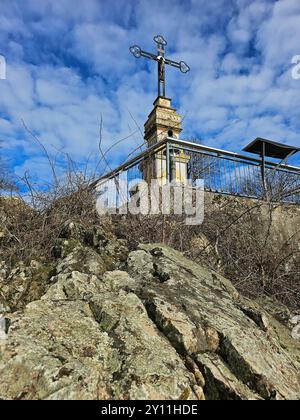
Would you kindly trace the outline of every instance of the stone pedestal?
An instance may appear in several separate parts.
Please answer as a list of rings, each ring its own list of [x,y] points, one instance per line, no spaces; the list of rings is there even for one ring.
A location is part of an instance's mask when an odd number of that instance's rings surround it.
[[[177,113],[176,109],[171,107],[171,99],[163,97],[158,97],[154,103],[154,107],[147,120],[144,126],[145,130],[145,139],[147,142],[149,147],[163,140],[168,137],[177,138],[179,139],[182,129],[181,124],[181,116]],[[147,182],[151,182],[152,179],[157,179],[162,186],[167,182],[167,166],[166,149],[147,158],[141,166],[144,178]],[[169,169],[171,180],[176,182],[185,183],[187,180],[187,167],[190,157],[181,150],[171,151],[169,160],[170,164],[170,169]]]
[[[171,99],[163,97],[158,97],[154,103],[154,107],[152,111],[149,115],[147,120],[144,126],[145,130],[145,139],[148,143],[149,146],[161,141],[167,137],[171,137],[178,138],[182,130],[181,125],[181,117],[174,108],[171,107]]]

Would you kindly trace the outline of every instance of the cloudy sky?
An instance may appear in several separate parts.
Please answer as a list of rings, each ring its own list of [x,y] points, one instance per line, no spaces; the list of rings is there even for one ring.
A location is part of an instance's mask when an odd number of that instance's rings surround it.
[[[22,119],[48,149],[50,154],[67,153],[79,163],[88,160],[95,161],[98,151],[99,126],[102,115],[103,121],[103,145],[106,149],[123,137],[130,137],[108,154],[112,166],[118,163],[144,140],[138,126],[142,128],[156,96],[156,66],[142,58],[137,60],[129,53],[128,46],[138,43],[145,50],[154,51],[153,35],[162,34],[168,41],[168,56],[173,59],[187,61],[192,71],[185,76],[175,69],[167,69],[167,96],[173,97],[173,103],[185,117],[183,138],[196,138],[210,145],[235,151],[239,150],[257,135],[300,146],[300,81],[292,78],[292,57],[300,54],[300,0],[292,0],[107,0],[0,0],[0,55],[5,57],[7,64],[6,80],[0,80],[0,130],[1,152],[18,175],[27,170],[40,176],[48,176],[47,163],[38,146],[22,126]]]

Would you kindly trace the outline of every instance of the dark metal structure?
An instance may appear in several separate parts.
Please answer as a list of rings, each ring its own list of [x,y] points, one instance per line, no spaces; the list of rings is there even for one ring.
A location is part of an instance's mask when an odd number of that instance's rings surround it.
[[[242,150],[254,154],[263,155],[266,157],[277,158],[275,159],[285,160],[300,151],[300,148],[294,147],[296,146],[291,146],[280,143],[265,139],[259,137],[254,140]]]
[[[190,67],[183,61],[178,62],[165,58],[165,48],[168,42],[160,35],[154,36],[154,40],[157,45],[157,55],[144,51],[137,45],[131,46],[129,51],[137,58],[144,57],[156,61],[158,64],[158,96],[166,97],[166,90],[165,67],[166,64],[174,67],[180,69],[181,73],[186,73],[190,71]]]
[[[300,151],[300,149],[296,147],[287,145],[262,138],[257,138],[246,146],[243,150],[249,153],[260,155],[262,163],[261,162],[262,181],[265,195],[268,195],[267,177],[266,166],[266,157],[268,157],[280,160],[279,166],[289,158],[295,154]]]

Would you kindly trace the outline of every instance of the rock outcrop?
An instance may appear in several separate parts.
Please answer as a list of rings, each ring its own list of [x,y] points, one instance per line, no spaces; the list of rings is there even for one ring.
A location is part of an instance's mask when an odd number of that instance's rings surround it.
[[[140,246],[130,253],[124,241],[111,237],[105,239],[99,231],[87,236],[66,234],[59,244],[60,260],[48,271],[48,277],[38,291],[21,301],[17,291],[9,291],[9,284],[13,277],[0,280],[0,286],[6,292],[1,295],[2,314],[0,340],[0,399],[161,399],[294,400],[300,398],[300,343],[277,315],[270,302],[265,305],[243,298],[227,279],[190,261],[174,250],[157,244]],[[34,269],[35,283],[39,272],[44,275],[40,267]]]

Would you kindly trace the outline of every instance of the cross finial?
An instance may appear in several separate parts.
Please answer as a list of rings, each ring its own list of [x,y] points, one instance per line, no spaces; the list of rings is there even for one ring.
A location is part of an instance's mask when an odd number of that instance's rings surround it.
[[[131,52],[136,58],[145,57],[152,60],[157,61],[158,65],[158,96],[166,97],[166,91],[165,86],[166,88],[165,77],[165,64],[178,68],[182,73],[186,73],[191,69],[184,61],[176,62],[172,60],[165,58],[165,46],[167,45],[167,41],[160,35],[158,35],[153,38],[157,45],[157,55],[144,51],[137,45],[131,46],[130,49]]]

